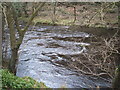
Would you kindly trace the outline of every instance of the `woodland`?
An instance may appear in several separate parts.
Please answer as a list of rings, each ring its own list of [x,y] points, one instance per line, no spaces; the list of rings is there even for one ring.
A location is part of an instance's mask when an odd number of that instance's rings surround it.
[[[102,90],[99,88],[104,88],[116,90],[120,90],[120,38],[120,2],[4,2],[0,3],[0,7],[2,16],[2,34],[1,32],[2,40],[2,67],[0,70],[2,77],[2,88],[49,88],[47,89],[56,88],[83,88],[88,89],[95,88],[95,90]]]

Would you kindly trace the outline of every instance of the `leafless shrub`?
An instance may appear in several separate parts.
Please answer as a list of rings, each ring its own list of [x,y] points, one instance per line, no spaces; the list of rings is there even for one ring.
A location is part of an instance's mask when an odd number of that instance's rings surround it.
[[[91,47],[90,47],[88,52],[86,53],[82,53],[79,58],[76,59],[76,62],[71,63],[69,66],[74,68],[74,69],[87,75],[91,75],[107,78],[111,78],[111,80],[114,76],[114,73],[116,66],[115,64],[116,54],[119,53],[117,50],[119,48],[118,41],[119,43],[119,38],[115,36],[111,37],[113,38],[105,38],[107,39],[100,37],[97,39],[101,39],[96,42],[91,42]]]

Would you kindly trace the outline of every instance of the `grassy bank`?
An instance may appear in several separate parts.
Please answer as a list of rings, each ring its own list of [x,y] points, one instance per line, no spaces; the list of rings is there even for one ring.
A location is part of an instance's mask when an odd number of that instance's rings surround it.
[[[6,89],[15,88],[48,88],[44,83],[40,82],[40,83],[30,77],[21,77],[23,78],[15,76],[6,69],[2,69],[1,68],[0,73],[2,76],[2,88],[8,88]]]

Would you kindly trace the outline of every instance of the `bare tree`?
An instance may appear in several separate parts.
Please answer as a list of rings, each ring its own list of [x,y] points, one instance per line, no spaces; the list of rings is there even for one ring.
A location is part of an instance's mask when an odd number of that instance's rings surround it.
[[[16,64],[18,60],[18,52],[19,48],[22,43],[24,36],[30,25],[32,21],[36,15],[39,10],[44,6],[45,2],[43,3],[38,3],[37,7],[33,14],[31,16],[27,24],[22,31],[21,29],[20,29],[17,16],[16,17],[16,13],[14,7],[13,8],[12,3],[8,2],[9,3],[5,3],[5,17],[7,21],[8,27],[10,31],[10,44],[12,53],[11,60],[9,62],[9,68],[8,68],[11,72],[15,74],[16,72]],[[16,26],[17,31],[19,35],[19,39],[18,37],[17,39],[16,32],[14,25]]]

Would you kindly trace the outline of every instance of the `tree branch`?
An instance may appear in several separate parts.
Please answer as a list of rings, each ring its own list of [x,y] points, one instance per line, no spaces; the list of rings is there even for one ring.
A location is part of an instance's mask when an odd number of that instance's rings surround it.
[[[20,31],[21,33],[20,37],[19,38],[17,44],[19,45],[17,45],[19,49],[20,44],[21,45],[23,38],[25,34],[28,29],[28,28],[30,25],[32,21],[36,15],[38,11],[42,9],[42,8],[45,4],[45,2],[43,2],[40,6],[40,2],[38,5],[38,6],[35,11],[30,18],[27,24],[24,29]]]

